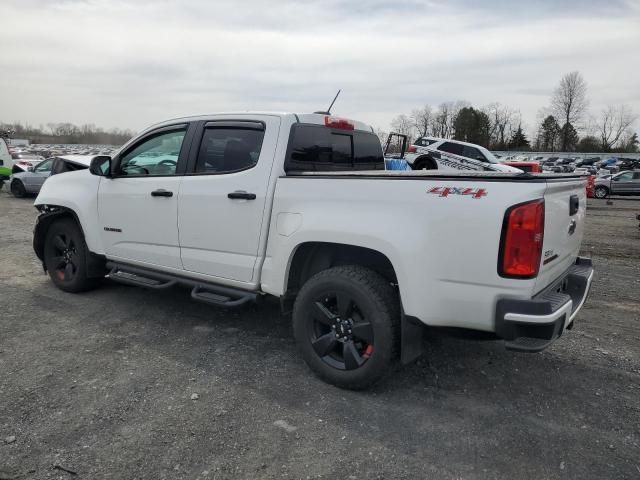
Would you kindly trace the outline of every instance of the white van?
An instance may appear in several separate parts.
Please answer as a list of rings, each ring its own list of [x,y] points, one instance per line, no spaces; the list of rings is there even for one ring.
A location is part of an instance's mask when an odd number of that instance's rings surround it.
[[[11,173],[13,162],[11,155],[8,149],[8,146],[4,138],[0,137],[0,188],[2,185],[1,181],[7,180]]]

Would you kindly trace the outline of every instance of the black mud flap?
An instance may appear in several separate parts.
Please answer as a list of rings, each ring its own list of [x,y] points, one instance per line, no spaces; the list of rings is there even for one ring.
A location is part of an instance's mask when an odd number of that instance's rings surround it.
[[[421,321],[414,317],[405,315],[403,312],[401,320],[401,363],[404,365],[411,363],[418,359],[424,352],[424,336],[425,326]]]

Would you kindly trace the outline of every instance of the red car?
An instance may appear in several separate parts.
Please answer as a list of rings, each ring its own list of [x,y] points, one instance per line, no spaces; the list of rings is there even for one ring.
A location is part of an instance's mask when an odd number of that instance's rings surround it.
[[[528,161],[507,161],[505,162],[501,162],[502,164],[511,166],[519,169],[525,172],[530,173],[540,173],[542,170],[538,162]]]

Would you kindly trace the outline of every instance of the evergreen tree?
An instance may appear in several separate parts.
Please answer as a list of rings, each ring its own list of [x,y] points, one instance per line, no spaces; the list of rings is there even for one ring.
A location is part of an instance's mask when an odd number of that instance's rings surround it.
[[[569,152],[570,151],[575,151],[579,141],[579,137],[577,132],[571,123],[565,123],[561,129],[561,135],[563,147],[563,151]]]
[[[488,116],[483,112],[472,107],[465,107],[460,110],[454,122],[454,128],[455,130],[454,139],[476,144],[487,146],[490,139],[490,122]]]
[[[520,124],[517,129],[513,134],[511,139],[509,143],[509,149],[514,150],[530,150],[530,143],[522,129]]]
[[[592,136],[586,136],[581,138],[577,145],[576,151],[585,153],[592,152],[596,152],[600,151],[601,147],[601,142],[596,137]]]
[[[640,144],[640,141],[638,137],[638,134],[634,132],[634,133],[627,138],[623,143],[622,147],[622,151],[628,153],[633,153],[638,152],[638,148]]]
[[[546,151],[556,151],[559,145],[561,130],[557,121],[553,115],[550,115],[545,118],[540,127],[539,136],[539,149]]]

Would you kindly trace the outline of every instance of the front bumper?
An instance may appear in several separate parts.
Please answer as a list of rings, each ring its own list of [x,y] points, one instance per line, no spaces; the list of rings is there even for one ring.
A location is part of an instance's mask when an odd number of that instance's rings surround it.
[[[496,333],[505,340],[506,349],[528,352],[537,352],[546,348],[566,330],[571,328],[575,317],[583,305],[589,293],[594,273],[591,259],[578,257],[575,263],[559,278],[544,290],[529,300],[507,299],[499,299],[496,305]]]

